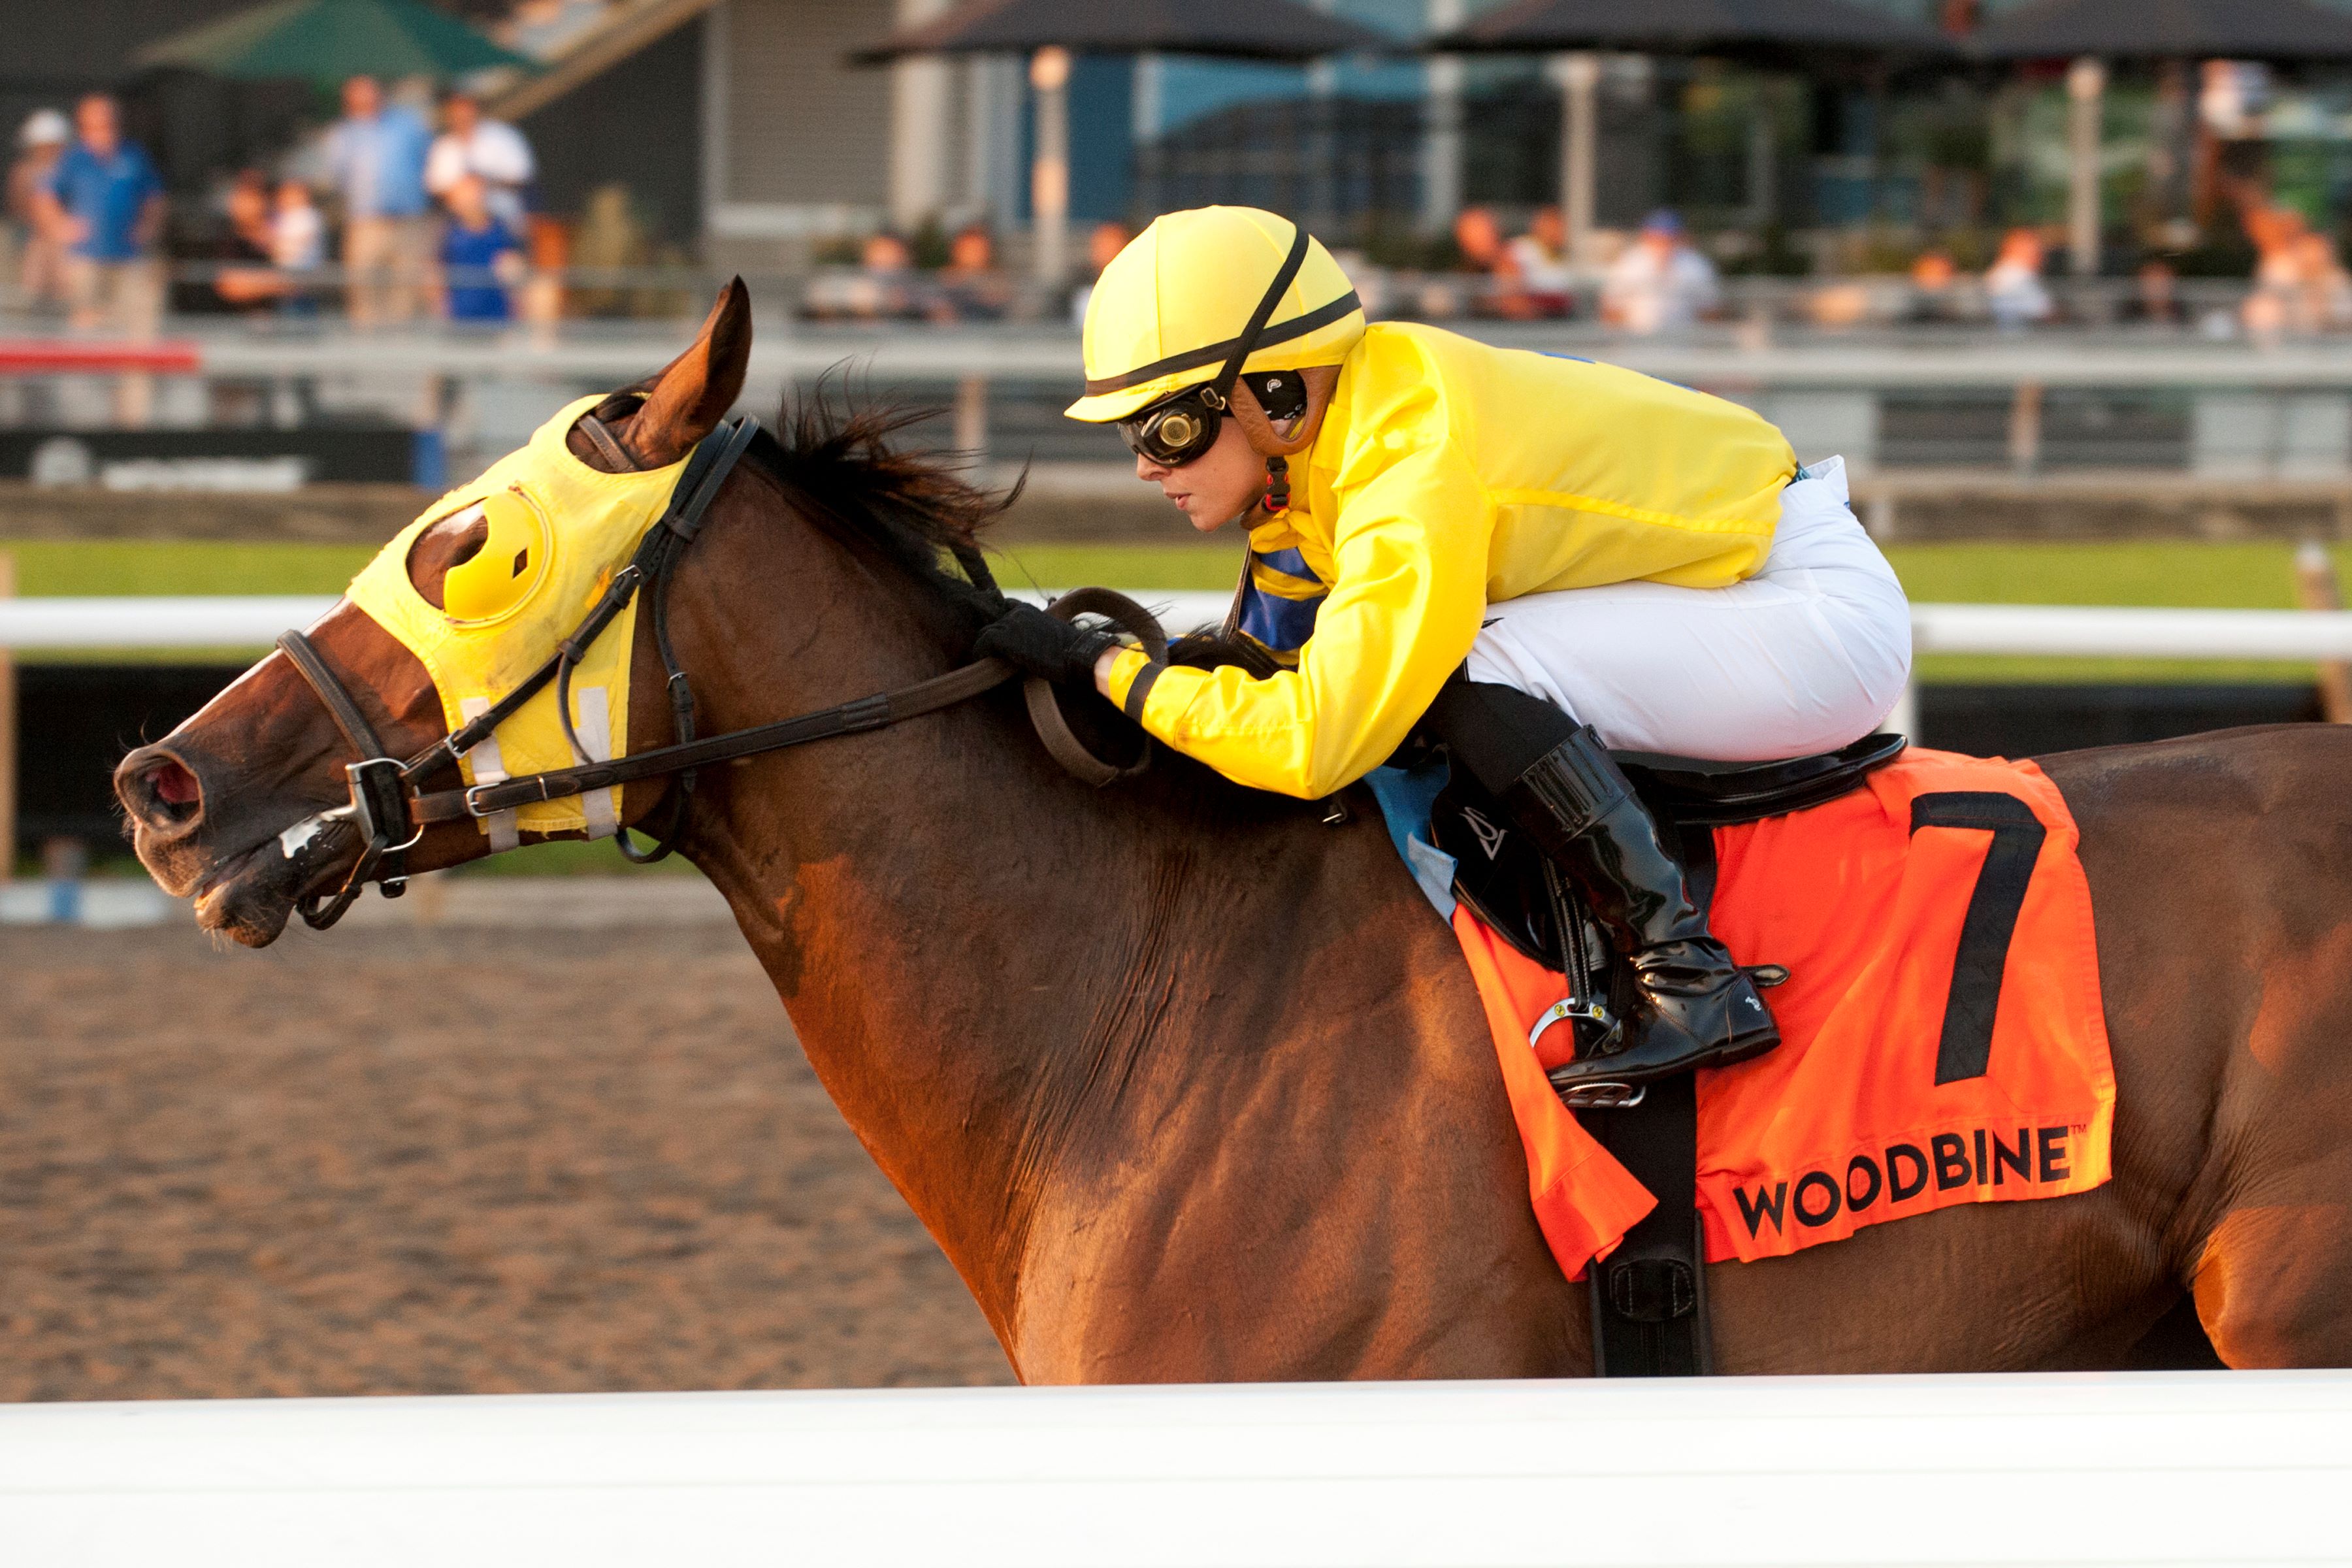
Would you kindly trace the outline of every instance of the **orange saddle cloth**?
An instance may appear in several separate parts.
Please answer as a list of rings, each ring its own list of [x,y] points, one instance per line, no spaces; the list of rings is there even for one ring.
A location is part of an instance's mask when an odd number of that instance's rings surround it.
[[[2058,791],[2035,765],[1913,749],[1844,797],[1801,812],[1715,830],[1718,871],[1711,923],[1740,963],[1786,966],[1790,980],[1767,993],[1784,1042],[1759,1058],[1696,1075],[1697,1193],[1711,1260],[1752,1260],[1843,1238],[1863,1226],[1958,1204],[2032,1199],[2085,1191],[2108,1180],[2115,1086],[2102,1007],[2090,900],[2073,817]],[[1561,1104],[1543,1075],[1570,1051],[1570,1028],[1556,1026],[1529,1047],[1530,1026],[1566,991],[1562,977],[1517,953],[1461,904],[1453,923],[1481,993],[1528,1160],[1534,1208],[1559,1263],[1574,1279],[1655,1203]]]

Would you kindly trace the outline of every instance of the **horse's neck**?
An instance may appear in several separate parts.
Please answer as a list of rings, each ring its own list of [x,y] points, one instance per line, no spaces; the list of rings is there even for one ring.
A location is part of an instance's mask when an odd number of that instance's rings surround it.
[[[1137,795],[1099,795],[1071,783],[1043,758],[1011,689],[887,730],[760,758],[710,778],[693,835],[693,858],[725,895],[784,1004],[809,1059],[850,1125],[943,1247],[1002,1333],[1007,1330],[1029,1219],[1067,1147],[1097,1131],[1102,1094],[1143,1095],[1155,1064],[1138,1060],[1153,1022],[1147,994],[1174,960],[1173,933],[1213,922],[1216,876],[1198,876],[1212,830],[1186,834]],[[907,605],[916,589],[900,575],[829,558],[746,560],[734,529],[712,540],[709,585],[679,605],[687,668],[714,673],[698,683],[709,732],[768,721],[940,673],[950,656]],[[799,608],[764,608],[740,585],[765,580],[800,584]]]
[[[698,856],[730,902],[780,994],[808,1058],[852,1128],[948,1252],[1002,1332],[1007,1326],[1030,1219],[1068,1143],[1088,1139],[1106,1075],[1124,1088],[1148,1073],[1149,991],[1172,960],[1171,937],[1203,897],[1181,874],[1182,853],[1150,846],[1145,830],[1040,772],[999,710],[966,710],[740,772],[730,789],[726,831]]]

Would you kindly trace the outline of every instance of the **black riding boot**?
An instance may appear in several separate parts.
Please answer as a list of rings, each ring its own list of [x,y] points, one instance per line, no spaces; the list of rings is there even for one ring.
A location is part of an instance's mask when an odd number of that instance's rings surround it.
[[[1587,900],[1594,916],[1632,970],[1637,994],[1627,1019],[1624,1048],[1574,1061],[1549,1075],[1562,1093],[1601,1083],[1637,1083],[1697,1068],[1727,1065],[1762,1053],[1780,1042],[1777,1027],[1752,982],[1708,930],[1705,916],[1687,896],[1682,867],[1663,843],[1657,826],[1591,727],[1580,726],[1498,794],[1512,819],[1554,859]]]

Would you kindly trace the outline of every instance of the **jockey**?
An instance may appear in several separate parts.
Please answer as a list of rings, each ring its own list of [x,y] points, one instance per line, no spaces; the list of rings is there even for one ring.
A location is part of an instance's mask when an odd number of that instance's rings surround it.
[[[1163,215],[1109,263],[1093,292],[1083,330],[1086,390],[1068,416],[1118,426],[1138,467],[1203,532],[1240,518],[1250,535],[1239,629],[1265,657],[1259,670],[1174,667],[1026,605],[983,631],[977,649],[1054,679],[1091,683],[1154,736],[1243,784],[1318,799],[1380,766],[1419,723],[1489,791],[1574,883],[1636,977],[1625,1046],[1554,1074],[1563,1090],[1743,1060],[1779,1043],[1771,1015],[1686,893],[1682,868],[1614,760],[1610,748],[1726,760],[1782,759],[1836,749],[1871,732],[1892,710],[1909,675],[1909,619],[1899,584],[1849,509],[1840,461],[1801,470],[1779,430],[1740,405],[1606,364],[1489,346],[1430,325],[1367,322],[1349,279],[1321,245],[1286,219],[1254,208],[1212,207]]]

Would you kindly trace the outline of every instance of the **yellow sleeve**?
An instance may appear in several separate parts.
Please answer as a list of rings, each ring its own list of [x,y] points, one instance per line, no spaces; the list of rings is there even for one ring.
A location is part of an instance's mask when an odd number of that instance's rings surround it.
[[[1242,784],[1310,799],[1330,794],[1387,760],[1467,654],[1480,626],[1491,510],[1476,475],[1454,441],[1444,439],[1407,454],[1340,503],[1331,550],[1337,575],[1295,669],[1260,679],[1231,666],[1212,670],[1153,666],[1131,652],[1115,662],[1110,695],[1152,735]]]

